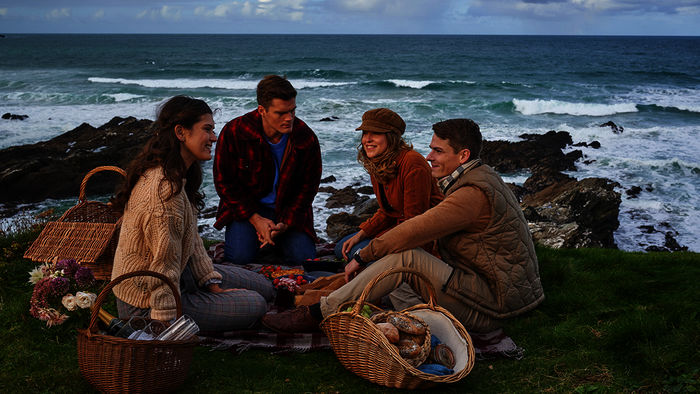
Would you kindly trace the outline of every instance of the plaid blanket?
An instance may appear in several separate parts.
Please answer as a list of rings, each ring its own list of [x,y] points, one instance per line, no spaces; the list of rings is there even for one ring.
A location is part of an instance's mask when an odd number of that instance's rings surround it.
[[[259,330],[249,330],[228,332],[216,337],[200,337],[202,345],[212,347],[212,350],[229,350],[239,353],[249,349],[267,349],[274,353],[295,352],[306,352],[314,350],[331,348],[328,339],[322,332],[289,334],[285,333],[275,333],[263,328]],[[518,360],[522,359],[524,355],[524,350],[515,344],[513,340],[505,334],[501,328],[490,333],[484,334],[470,334],[475,348],[476,360],[487,360],[502,357]]]
[[[321,331],[314,333],[297,333],[293,334],[272,332],[262,326],[259,330],[246,330],[226,332],[211,336],[205,335],[200,337],[202,345],[212,347],[213,350],[230,350],[240,353],[248,349],[267,349],[274,353],[293,352],[306,352],[319,349],[331,349],[328,339]],[[524,350],[515,343],[501,328],[490,333],[482,334],[470,333],[475,350],[477,360],[484,360],[503,357],[519,360],[524,357]],[[223,262],[223,242],[211,246],[208,251],[211,258],[216,262]],[[319,250],[319,255],[328,255],[332,253],[332,245],[323,245]],[[262,264],[255,264],[244,267],[258,272]],[[271,305],[269,310],[273,313],[277,313],[277,306]],[[312,283],[308,290],[316,290]],[[317,302],[315,297],[310,303]],[[334,278],[329,276],[328,281]]]

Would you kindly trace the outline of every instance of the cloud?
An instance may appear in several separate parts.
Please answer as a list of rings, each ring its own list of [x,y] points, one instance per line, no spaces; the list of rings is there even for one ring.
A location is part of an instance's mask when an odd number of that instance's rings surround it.
[[[93,14],[92,18],[95,19],[101,19],[104,17],[105,13],[106,12],[102,9],[100,9]]]
[[[47,19],[56,19],[69,18],[71,14],[70,9],[66,8],[63,8],[59,9],[54,9],[47,13],[46,16]]]
[[[665,14],[669,15],[682,14],[700,10],[700,0],[667,0],[663,1],[649,0],[473,0],[467,13],[473,16],[506,16],[519,18],[546,19],[573,17],[585,15],[607,15],[618,16],[626,14],[632,15],[655,14]]]
[[[175,7],[164,5],[159,8],[153,8],[149,10],[145,10],[138,13],[136,16],[137,19],[142,19],[148,17],[153,20],[162,19],[172,21],[177,21],[181,19],[181,7]]]
[[[8,12],[8,9],[6,8],[0,8],[0,16],[6,16]]]
[[[196,7],[194,11],[195,15],[206,17],[220,18],[251,17],[270,20],[280,20],[299,21],[303,20],[306,0],[251,0],[247,1],[237,1],[219,4],[212,8],[201,6]]]
[[[323,7],[341,15],[360,15],[373,18],[402,18],[415,19],[425,21],[444,15],[448,15],[454,12],[454,7],[463,6],[464,0],[443,0],[439,1],[431,0],[327,0],[323,3]]]

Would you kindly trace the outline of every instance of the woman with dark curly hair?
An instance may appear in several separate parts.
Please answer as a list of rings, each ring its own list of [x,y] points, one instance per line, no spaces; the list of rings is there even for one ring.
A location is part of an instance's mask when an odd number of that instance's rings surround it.
[[[373,188],[380,208],[372,217],[361,224],[358,232],[342,238],[337,244],[335,251],[337,257],[351,260],[354,254],[368,244],[371,239],[380,235],[407,219],[421,214],[441,201],[443,197],[437,186],[436,181],[432,176],[430,167],[424,157],[413,149],[402,137],[406,126],[402,118],[393,111],[386,108],[376,108],[363,113],[362,124],[355,130],[362,130],[361,142],[358,148],[358,160],[370,175]],[[432,245],[424,245],[428,252],[432,252]]]
[[[160,106],[157,118],[153,125],[153,135],[128,168],[126,180],[113,201],[114,208],[124,211],[118,245],[115,253],[112,279],[126,273],[141,270],[155,271],[163,274],[173,282],[180,293],[184,313],[193,318],[202,331],[220,331],[248,328],[256,324],[266,311],[267,303],[274,295],[272,284],[261,275],[238,267],[212,264],[197,230],[197,212],[203,208],[203,194],[198,191],[202,181],[202,170],[199,162],[212,159],[211,148],[216,139],[212,110],[204,101],[184,96],[175,96]],[[158,279],[150,277],[136,277],[125,281],[114,287],[120,319],[140,315],[169,322],[177,316],[174,296],[168,286]]]

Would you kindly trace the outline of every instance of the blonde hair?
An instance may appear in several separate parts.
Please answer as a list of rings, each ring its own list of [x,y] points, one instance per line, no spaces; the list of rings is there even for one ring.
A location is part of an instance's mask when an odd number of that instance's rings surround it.
[[[387,149],[379,156],[372,159],[367,156],[361,142],[358,146],[358,154],[357,159],[369,174],[379,180],[381,184],[386,184],[395,178],[398,172],[398,165],[395,160],[402,151],[412,149],[412,145],[408,144],[402,137],[394,132],[385,133],[387,140]]]

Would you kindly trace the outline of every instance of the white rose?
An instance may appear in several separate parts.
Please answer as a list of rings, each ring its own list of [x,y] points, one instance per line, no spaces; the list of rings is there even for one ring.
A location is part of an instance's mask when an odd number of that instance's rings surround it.
[[[63,295],[62,302],[61,300],[63,306],[69,311],[73,311],[77,309],[76,298],[75,296],[69,293],[64,296]]]
[[[94,303],[97,297],[96,295],[92,293],[82,292],[77,292],[75,297],[77,306],[83,309],[91,307]]]

